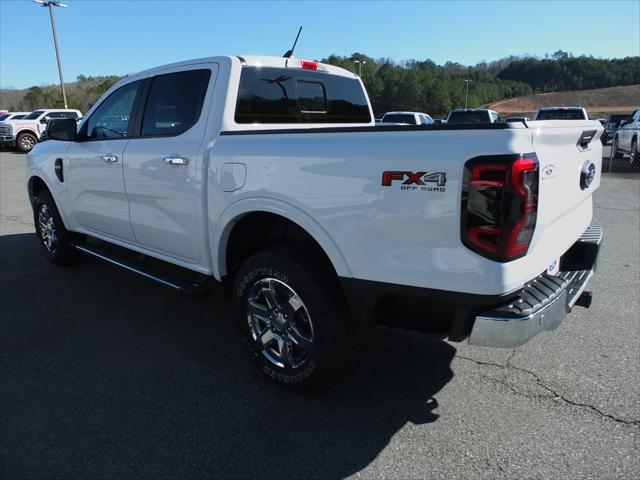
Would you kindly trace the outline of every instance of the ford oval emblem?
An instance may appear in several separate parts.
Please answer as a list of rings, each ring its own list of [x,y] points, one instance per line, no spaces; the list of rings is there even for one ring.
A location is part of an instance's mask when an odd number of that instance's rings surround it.
[[[591,184],[596,174],[596,167],[594,163],[590,161],[586,161],[582,168],[580,179],[580,185],[582,190],[587,189]]]

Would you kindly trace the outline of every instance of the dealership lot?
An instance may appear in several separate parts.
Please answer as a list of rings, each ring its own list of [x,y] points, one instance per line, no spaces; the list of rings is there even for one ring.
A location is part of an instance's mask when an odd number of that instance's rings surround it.
[[[578,309],[554,332],[542,335],[516,351],[473,348],[458,343],[430,343],[417,336],[379,331],[367,331],[361,360],[349,380],[314,393],[294,394],[273,386],[254,371],[236,339],[227,301],[218,290],[212,297],[194,299],[181,296],[126,272],[87,258],[77,267],[57,268],[45,262],[36,241],[24,186],[25,155],[3,151],[0,155],[0,386],[0,478],[114,478],[308,477],[419,478],[633,478],[639,470],[637,437],[640,429],[640,242],[640,182],[637,175],[606,174],[595,198],[594,223],[606,229],[598,272],[589,287],[595,292],[591,310]]]

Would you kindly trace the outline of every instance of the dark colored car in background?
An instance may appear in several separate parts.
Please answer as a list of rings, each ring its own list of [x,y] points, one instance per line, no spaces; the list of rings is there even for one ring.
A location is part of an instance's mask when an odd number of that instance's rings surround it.
[[[601,137],[601,141],[603,145],[610,143],[614,136],[615,132],[621,125],[622,121],[629,120],[631,114],[627,113],[617,113],[610,116],[608,121],[605,126],[605,130]]]

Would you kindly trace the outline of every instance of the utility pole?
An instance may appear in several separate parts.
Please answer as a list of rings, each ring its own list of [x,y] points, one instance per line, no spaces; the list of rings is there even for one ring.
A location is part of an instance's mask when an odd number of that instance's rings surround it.
[[[469,84],[471,81],[472,80],[465,79],[464,81],[466,85],[465,98],[465,109],[467,109],[468,103],[468,92]]]
[[[354,60],[353,63],[358,65],[358,75],[361,79],[362,77],[362,65],[367,63],[366,61],[356,60]]]
[[[33,0],[34,2],[44,7],[48,7],[49,11],[53,35],[56,56],[61,87],[62,96],[65,109],[68,108],[66,95],[63,76],[60,53],[59,49],[56,26],[55,21],[53,7],[62,7],[66,9],[67,5],[62,3],[58,0]]]

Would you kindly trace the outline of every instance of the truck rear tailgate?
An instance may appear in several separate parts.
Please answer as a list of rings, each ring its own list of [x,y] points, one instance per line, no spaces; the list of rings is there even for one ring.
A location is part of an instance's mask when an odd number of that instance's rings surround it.
[[[538,207],[536,229],[530,248],[530,254],[550,263],[559,257],[575,242],[590,224],[592,213],[592,195],[599,186],[601,173],[602,147],[599,138],[602,132],[602,128],[598,121],[536,121],[528,123],[532,133],[533,149],[538,157],[540,173]]]

